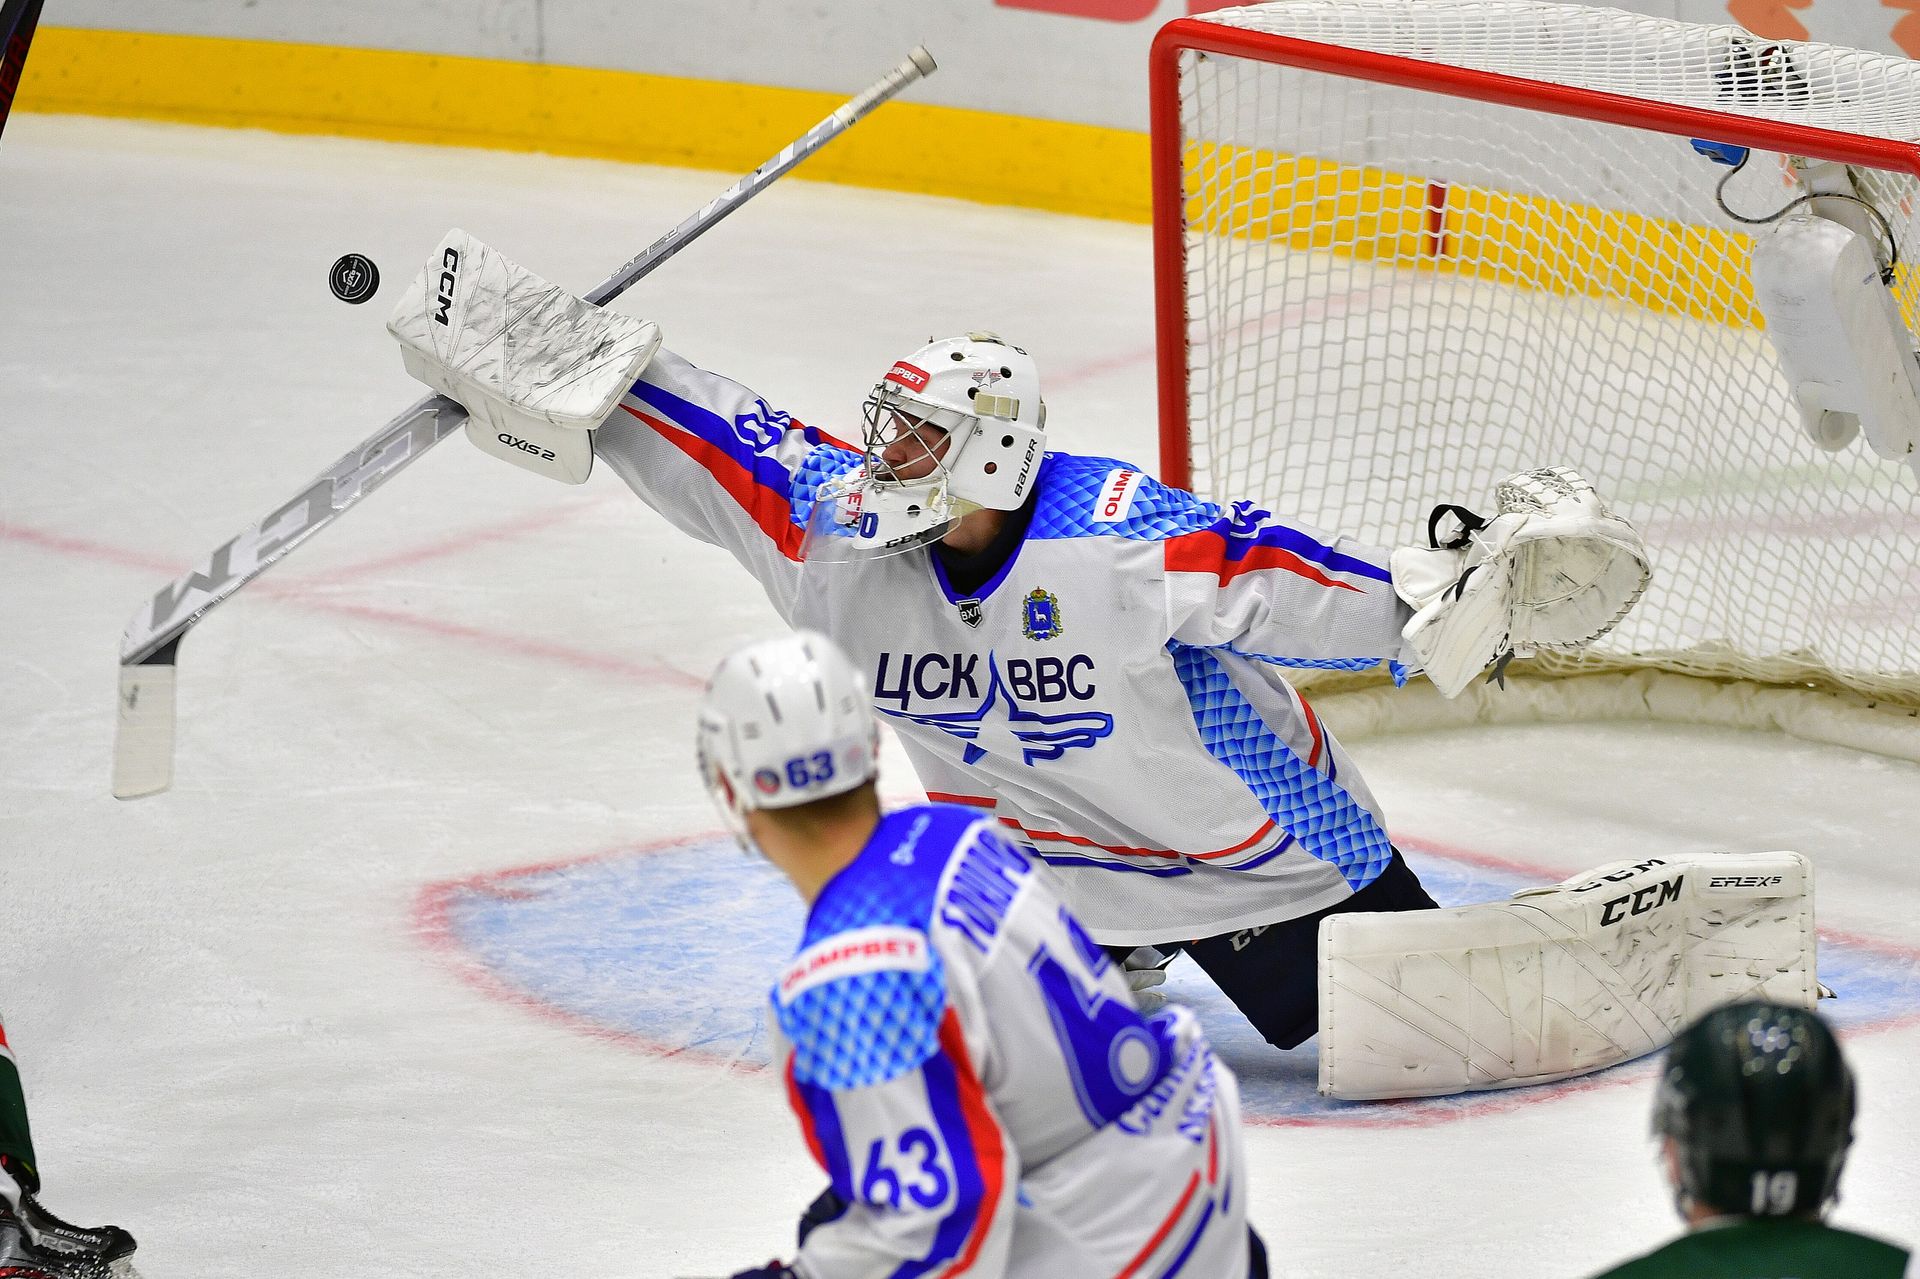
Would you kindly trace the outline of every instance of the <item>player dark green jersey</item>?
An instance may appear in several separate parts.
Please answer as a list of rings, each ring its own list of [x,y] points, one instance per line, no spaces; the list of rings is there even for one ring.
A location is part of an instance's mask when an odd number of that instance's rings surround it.
[[[1604,1273],[1595,1279],[1898,1279],[1906,1274],[1908,1252],[1890,1243],[1802,1218],[1730,1218],[1704,1225],[1657,1250]]]
[[[30,1191],[38,1189],[38,1174],[30,1133],[24,1097],[16,1064],[7,1042],[4,1025],[0,1025],[0,1163]]]

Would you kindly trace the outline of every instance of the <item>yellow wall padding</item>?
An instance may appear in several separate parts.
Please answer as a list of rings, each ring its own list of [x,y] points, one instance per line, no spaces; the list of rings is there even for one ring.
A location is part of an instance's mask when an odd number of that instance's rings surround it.
[[[835,94],[609,71],[407,52],[44,26],[36,37],[15,105],[24,110],[147,118],[185,123],[532,151],[746,172],[845,101]],[[799,174],[814,179],[1133,221],[1150,219],[1145,134],[914,103],[908,98],[893,101],[804,165]]]
[[[838,95],[781,88],[397,51],[52,27],[37,36],[15,104],[23,109],[518,150],[746,172],[841,104]],[[1651,309],[1748,327],[1760,324],[1746,276],[1747,236],[1632,214],[1493,190],[1447,189],[1426,179],[1244,147],[1193,143],[1189,155],[1188,220],[1195,232],[1263,238],[1426,270],[1465,273],[1530,289],[1611,296]],[[1151,220],[1147,137],[1143,133],[913,103],[908,91],[803,165],[805,178],[1138,222]]]

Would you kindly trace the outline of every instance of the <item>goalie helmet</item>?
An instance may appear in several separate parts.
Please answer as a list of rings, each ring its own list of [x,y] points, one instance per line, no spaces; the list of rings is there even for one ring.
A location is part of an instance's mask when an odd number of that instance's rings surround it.
[[[876,775],[877,735],[868,688],[848,658],[823,635],[809,630],[740,648],[721,662],[709,682],[698,717],[697,746],[701,775],[732,830],[745,843],[745,814],[751,810],[789,808],[848,792]]]
[[[1655,1107],[1653,1131],[1674,1141],[1681,1204],[1691,1201],[1723,1213],[1754,1216],[1817,1215],[1835,1196],[1848,1147],[1855,1110],[1854,1082],[1836,1040],[1824,1021],[1811,1010],[1758,1001],[1726,1005],[1681,1032],[1670,1048]]]
[[[963,515],[974,509],[1015,510],[1030,495],[1044,455],[1044,408],[1036,364],[1028,354],[992,333],[977,332],[933,342],[893,364],[865,401],[864,464],[822,488],[811,513],[803,558],[832,562],[900,552],[939,538]]]

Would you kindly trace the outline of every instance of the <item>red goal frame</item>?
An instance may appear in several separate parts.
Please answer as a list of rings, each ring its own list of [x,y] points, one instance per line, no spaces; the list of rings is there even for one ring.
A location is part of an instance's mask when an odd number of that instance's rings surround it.
[[[1192,485],[1188,412],[1188,326],[1179,76],[1180,56],[1187,52],[1230,56],[1577,118],[1910,174],[1920,179],[1920,145],[1708,109],[1688,107],[1258,32],[1193,18],[1172,19],[1157,33],[1149,54],[1151,168],[1161,480],[1186,489]]]

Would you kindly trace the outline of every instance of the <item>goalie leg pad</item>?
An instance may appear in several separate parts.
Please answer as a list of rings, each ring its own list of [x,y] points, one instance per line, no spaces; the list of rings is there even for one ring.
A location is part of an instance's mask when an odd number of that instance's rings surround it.
[[[1597,1070],[1658,1050],[1695,1017],[1727,1001],[1757,997],[1811,1008],[1817,995],[1811,866],[1796,852],[1693,854],[1608,865],[1556,886],[1528,890],[1505,902],[1407,914],[1338,913],[1323,920],[1319,935],[1320,1026],[1319,1091],[1352,1100],[1438,1095],[1547,1082]]]
[[[584,483],[592,465],[591,431],[604,422],[656,352],[662,338],[656,325],[591,305],[524,269],[465,232],[451,230],[397,306],[387,328],[400,343],[408,374],[460,403],[469,412],[468,437],[484,451],[562,482]]]

